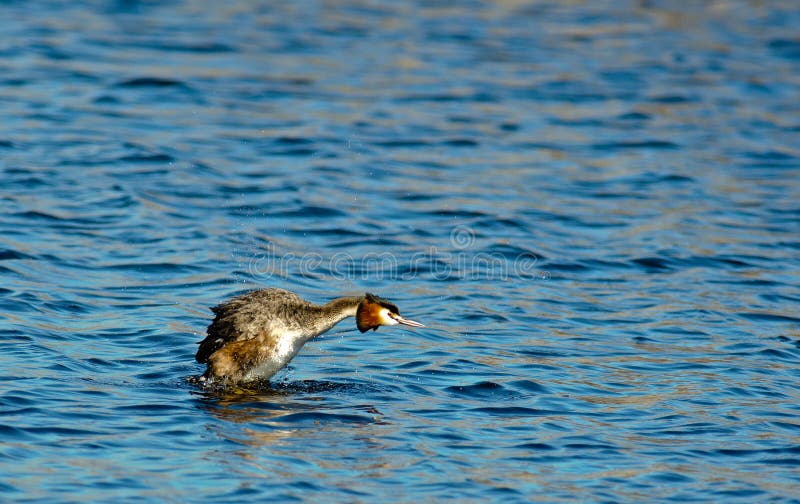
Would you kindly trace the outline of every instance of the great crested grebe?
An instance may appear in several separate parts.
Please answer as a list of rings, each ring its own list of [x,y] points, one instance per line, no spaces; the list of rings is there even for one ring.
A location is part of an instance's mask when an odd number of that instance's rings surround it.
[[[210,309],[217,315],[207,329],[207,337],[199,343],[196,360],[207,365],[207,370],[200,379],[208,383],[220,382],[231,384],[269,378],[291,361],[307,341],[327,331],[347,317],[356,316],[356,326],[362,333],[379,327],[399,324],[415,327],[425,327],[420,323],[401,317],[397,306],[383,299],[368,293],[363,296],[337,298],[323,305],[315,305],[286,290],[277,288],[269,288],[244,294]]]

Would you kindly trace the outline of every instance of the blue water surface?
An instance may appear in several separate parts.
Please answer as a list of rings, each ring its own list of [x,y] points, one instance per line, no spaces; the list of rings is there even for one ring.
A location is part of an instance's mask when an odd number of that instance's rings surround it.
[[[638,2],[345,2],[0,2],[0,500],[22,502],[253,502],[302,500],[309,502],[800,502],[800,10],[794,1]],[[271,384],[219,392],[204,390],[189,380],[204,370],[192,359],[215,305],[233,294],[264,286],[284,287],[316,302],[370,291],[390,299],[426,329],[385,328],[361,335],[348,320],[308,346]]]

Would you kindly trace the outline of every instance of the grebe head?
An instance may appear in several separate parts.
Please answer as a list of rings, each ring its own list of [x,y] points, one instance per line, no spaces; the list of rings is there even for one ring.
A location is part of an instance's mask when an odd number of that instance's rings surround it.
[[[400,316],[397,306],[386,300],[374,295],[367,293],[363,301],[359,304],[356,314],[356,323],[358,328],[362,333],[371,329],[376,330],[380,326],[387,326],[400,324],[415,327],[425,327],[420,323]]]

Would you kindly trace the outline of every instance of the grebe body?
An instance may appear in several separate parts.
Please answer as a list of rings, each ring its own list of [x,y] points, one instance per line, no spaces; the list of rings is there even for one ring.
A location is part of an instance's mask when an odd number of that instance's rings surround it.
[[[327,331],[339,322],[349,317],[356,317],[356,325],[362,333],[380,326],[400,324],[415,327],[425,327],[419,323],[400,316],[396,305],[369,293],[363,296],[341,297],[322,305],[313,304],[284,289],[270,288],[246,293],[210,309],[216,314],[207,331],[207,337],[199,343],[196,360],[208,366],[201,379],[207,382],[223,382],[229,384],[270,378],[293,359],[307,341]]]

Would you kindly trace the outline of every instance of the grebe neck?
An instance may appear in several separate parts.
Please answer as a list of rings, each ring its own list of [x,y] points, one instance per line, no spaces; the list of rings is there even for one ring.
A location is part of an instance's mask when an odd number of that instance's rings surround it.
[[[335,299],[323,305],[317,306],[315,310],[315,318],[314,325],[316,330],[316,334],[321,334],[332,328],[335,325],[346,318],[355,316],[358,307],[365,297],[362,296],[355,296],[351,297],[343,297]]]

